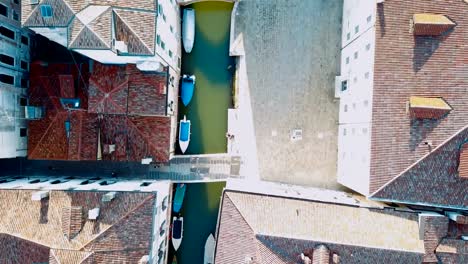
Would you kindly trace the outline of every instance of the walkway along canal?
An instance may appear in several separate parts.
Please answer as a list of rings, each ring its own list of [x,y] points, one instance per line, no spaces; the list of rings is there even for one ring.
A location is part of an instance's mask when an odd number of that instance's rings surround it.
[[[225,2],[208,2],[193,3],[184,8],[195,8],[195,38],[193,50],[188,54],[183,51],[182,62],[182,74],[195,74],[196,80],[194,95],[189,105],[185,107],[179,99],[179,121],[185,114],[191,122],[191,138],[189,146],[185,154],[200,154],[227,153],[227,140],[226,136],[227,128],[228,108],[232,107],[232,79],[235,68],[235,60],[229,54],[230,21],[233,4]],[[177,145],[177,155],[181,151]]]

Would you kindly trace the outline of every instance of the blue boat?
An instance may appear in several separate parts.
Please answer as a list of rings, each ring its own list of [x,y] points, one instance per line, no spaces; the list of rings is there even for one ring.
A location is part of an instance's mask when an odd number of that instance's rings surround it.
[[[184,154],[187,149],[190,141],[190,134],[191,124],[190,120],[187,120],[185,114],[184,117],[181,121],[180,119],[179,130],[179,146],[181,150],[182,154],[183,152]]]
[[[175,213],[179,213],[182,206],[183,200],[185,195],[186,185],[184,184],[177,184],[176,190],[174,198],[173,207],[173,212]]]
[[[189,104],[192,98],[194,93],[195,83],[195,79],[196,79],[194,75],[183,75],[181,87],[181,97],[182,103],[186,106]]]

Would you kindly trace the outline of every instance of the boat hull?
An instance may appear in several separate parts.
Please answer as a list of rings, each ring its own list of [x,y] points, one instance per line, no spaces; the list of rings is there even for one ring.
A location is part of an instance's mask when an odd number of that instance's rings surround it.
[[[212,234],[210,234],[207,239],[205,243],[204,262],[204,264],[213,264],[214,262],[214,255],[215,245],[216,243],[214,238]]]
[[[186,185],[184,184],[178,184],[176,188],[173,205],[173,212],[175,213],[179,213],[182,207],[183,201],[185,195]]]
[[[190,141],[191,121],[186,119],[186,116],[184,116],[184,117],[179,123],[179,146],[181,150],[182,153],[185,153],[189,145]]]
[[[188,9],[184,9],[183,15],[182,36],[183,43],[184,49],[186,53],[190,53],[192,51],[194,43],[195,38],[195,10],[190,8],[186,8]]]
[[[195,76],[191,75],[192,76],[183,75],[181,87],[181,97],[182,103],[186,106],[189,104],[192,99],[194,93],[195,83]]]
[[[183,236],[183,217],[173,217],[173,222],[172,226],[173,228],[171,240],[174,248],[177,251],[180,246],[182,242]]]

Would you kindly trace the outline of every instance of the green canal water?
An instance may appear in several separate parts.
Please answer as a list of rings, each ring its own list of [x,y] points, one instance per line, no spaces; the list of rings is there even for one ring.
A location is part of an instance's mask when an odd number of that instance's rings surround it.
[[[189,184],[188,183],[181,213],[184,218],[184,230],[182,243],[176,254],[178,264],[194,264],[203,263],[204,253],[204,247],[206,240],[211,232],[215,236],[218,212],[222,191],[225,186],[225,182],[217,182],[215,183],[197,183]],[[172,261],[173,249],[171,245],[171,252],[168,259]]]
[[[188,107],[184,106],[179,99],[179,120],[185,115],[191,122],[191,141],[185,154],[227,153],[227,141],[226,137],[227,127],[227,111],[232,105],[232,92],[231,85],[234,68],[234,59],[229,56],[230,21],[233,4],[224,2],[201,2],[187,6],[195,9],[195,40],[192,52],[188,54],[183,51],[182,64],[182,74],[195,74],[196,80],[194,95]]]

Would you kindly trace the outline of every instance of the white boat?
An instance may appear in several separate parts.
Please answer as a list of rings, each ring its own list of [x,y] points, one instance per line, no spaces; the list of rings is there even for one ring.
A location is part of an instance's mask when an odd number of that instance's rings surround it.
[[[195,38],[195,10],[191,8],[185,8],[183,12],[183,17],[182,34],[182,38],[184,49],[186,53],[190,53],[192,50]]]
[[[216,243],[213,235],[211,234],[210,234],[207,239],[205,245],[204,260],[204,264],[213,264],[214,262],[214,257],[215,245]]]
[[[182,242],[183,234],[183,217],[176,217],[174,216],[173,218],[171,239],[172,241],[173,246],[175,250],[176,252],[180,246]]]
[[[182,154],[183,152],[184,154],[187,149],[190,141],[190,136],[191,124],[190,120],[187,120],[185,114],[184,117],[181,121],[180,119],[179,130],[179,146],[181,150]]]

